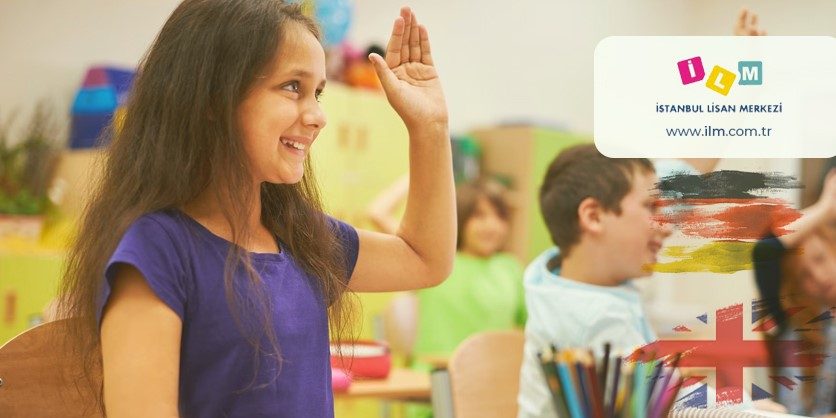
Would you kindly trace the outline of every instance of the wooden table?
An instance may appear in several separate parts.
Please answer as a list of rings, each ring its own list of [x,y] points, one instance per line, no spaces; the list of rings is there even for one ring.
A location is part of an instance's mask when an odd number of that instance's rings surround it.
[[[418,401],[429,402],[431,394],[430,374],[403,368],[393,368],[386,379],[370,380],[353,380],[347,392],[335,392],[335,398],[376,398],[386,400],[409,401]]]
[[[422,363],[428,364],[432,369],[447,369],[450,357],[449,355],[422,355],[420,356],[416,356],[416,360]]]

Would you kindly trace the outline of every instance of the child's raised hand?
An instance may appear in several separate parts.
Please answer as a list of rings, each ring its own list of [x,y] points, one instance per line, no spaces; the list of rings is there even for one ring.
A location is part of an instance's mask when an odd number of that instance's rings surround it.
[[[426,127],[439,127],[447,130],[448,116],[445,99],[438,76],[432,60],[428,35],[426,28],[418,23],[413,12],[407,7],[403,7],[394,23],[392,33],[387,46],[385,59],[377,54],[372,54],[368,57],[372,62],[390,103],[403,120],[409,132]]]
[[[758,27],[758,15],[755,13],[750,11],[746,8],[744,8],[739,12],[737,21],[734,28],[734,34],[740,36],[762,36],[766,35],[766,31]]]

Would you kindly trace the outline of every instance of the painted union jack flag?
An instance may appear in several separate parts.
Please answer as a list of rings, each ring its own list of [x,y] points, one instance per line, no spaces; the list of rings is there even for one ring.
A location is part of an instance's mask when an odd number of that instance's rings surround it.
[[[677,353],[682,353],[678,367],[687,368],[712,369],[716,372],[716,400],[717,405],[743,402],[744,369],[754,367],[811,367],[822,364],[825,354],[805,353],[800,340],[775,341],[774,349],[779,352],[792,354],[775,360],[778,364],[770,365],[770,358],[765,340],[745,337],[743,304],[737,304],[716,310],[715,319],[715,338],[701,340],[693,339],[659,340],[641,347],[633,356],[652,356],[656,358],[671,358]],[[701,384],[696,390],[690,390],[676,403],[682,407],[707,407],[709,403],[706,376],[690,376],[682,386]],[[777,326],[773,320],[765,316],[761,301],[754,301],[751,320],[748,325],[755,336],[770,331]],[[812,379],[807,376],[769,376],[773,381],[792,390],[801,383]],[[752,382],[751,395],[753,400],[772,398],[773,394]],[[831,319],[829,311],[807,322],[811,324]],[[697,318],[706,325],[711,322],[709,316],[705,314]],[[804,309],[800,307],[788,311],[787,315],[793,315]],[[686,326],[680,326],[675,329],[679,332],[691,332]]]

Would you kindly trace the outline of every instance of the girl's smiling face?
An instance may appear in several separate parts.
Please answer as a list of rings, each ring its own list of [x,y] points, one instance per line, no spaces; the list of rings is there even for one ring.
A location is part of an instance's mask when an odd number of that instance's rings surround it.
[[[319,40],[301,24],[290,23],[284,31],[282,41],[266,75],[257,79],[238,109],[237,117],[250,170],[256,183],[296,183],[302,180],[304,165],[312,144],[327,121],[319,103],[319,97],[325,85],[325,54]]]

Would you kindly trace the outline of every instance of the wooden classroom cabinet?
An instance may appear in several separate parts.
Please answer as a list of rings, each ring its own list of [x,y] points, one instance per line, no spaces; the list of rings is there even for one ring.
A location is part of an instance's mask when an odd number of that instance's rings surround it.
[[[388,187],[397,179],[408,172],[408,134],[401,120],[390,106],[382,93],[352,89],[342,86],[329,85],[323,99],[322,105],[328,119],[327,125],[314,144],[312,152],[316,172],[327,211],[336,217],[360,228],[370,227],[366,214],[367,205],[382,191]]]
[[[32,326],[37,325],[43,321],[43,311],[56,293],[63,260],[63,252],[47,249],[33,245],[21,244],[2,240],[0,244],[0,346]]]

